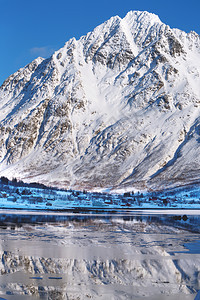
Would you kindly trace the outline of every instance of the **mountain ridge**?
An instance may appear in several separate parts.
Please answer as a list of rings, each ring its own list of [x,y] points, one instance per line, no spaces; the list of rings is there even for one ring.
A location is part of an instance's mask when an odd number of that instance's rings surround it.
[[[0,174],[10,178],[15,177],[28,181],[32,180],[62,187],[88,188],[86,189],[129,187],[160,189],[164,186],[172,186],[199,181],[199,162],[198,155],[200,89],[199,85],[200,63],[200,36],[194,32],[186,33],[177,29],[173,29],[161,22],[158,16],[145,12],[131,11],[122,19],[117,16],[110,19],[79,39],[72,38],[59,50],[47,59],[38,58],[9,77],[0,88],[0,120],[1,124],[0,159]]]

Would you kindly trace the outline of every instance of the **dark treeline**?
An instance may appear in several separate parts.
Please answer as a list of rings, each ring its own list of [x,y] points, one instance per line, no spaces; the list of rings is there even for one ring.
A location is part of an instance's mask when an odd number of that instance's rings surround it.
[[[54,187],[47,186],[41,183],[34,182],[30,183],[26,183],[21,180],[16,180],[18,179],[14,178],[11,180],[4,176],[0,177],[0,183],[4,185],[9,185],[17,187],[21,187],[34,188],[42,189],[53,190],[61,191],[61,190],[65,191],[65,190]]]

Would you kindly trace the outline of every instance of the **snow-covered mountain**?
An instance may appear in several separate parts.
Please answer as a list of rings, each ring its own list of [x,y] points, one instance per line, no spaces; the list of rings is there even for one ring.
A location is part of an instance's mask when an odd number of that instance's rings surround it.
[[[38,58],[9,77],[0,88],[0,161],[0,175],[20,178],[27,181],[37,181],[59,186],[88,189],[118,187],[143,188],[159,188],[196,182],[200,180],[200,114],[200,36],[194,32],[186,33],[163,24],[157,16],[147,12],[131,11],[122,19],[117,16],[110,19],[79,39],[70,39],[63,48],[57,51],[48,59]]]

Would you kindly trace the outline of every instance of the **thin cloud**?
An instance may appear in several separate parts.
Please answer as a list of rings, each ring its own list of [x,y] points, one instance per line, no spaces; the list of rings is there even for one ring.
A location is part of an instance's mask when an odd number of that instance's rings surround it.
[[[51,55],[52,55],[55,50],[54,48],[47,46],[43,47],[34,47],[30,49],[30,51],[31,55],[36,56],[34,55],[40,56],[45,58],[50,56]]]

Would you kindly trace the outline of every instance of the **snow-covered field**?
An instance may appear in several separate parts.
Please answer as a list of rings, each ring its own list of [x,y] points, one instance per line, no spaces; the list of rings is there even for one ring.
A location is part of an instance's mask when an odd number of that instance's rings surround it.
[[[115,193],[109,192],[94,192],[67,190],[69,191],[48,188],[44,189],[37,187],[32,187],[26,184],[22,185],[10,183],[6,184],[0,184],[0,209],[4,208],[9,209],[43,210],[97,210],[101,209],[105,210],[126,209],[192,209],[200,209],[200,188],[198,185],[166,190],[157,192],[127,192],[120,190],[121,194],[116,190]]]
[[[51,213],[47,213],[48,218],[41,212],[17,212],[13,214],[9,211],[1,211],[0,238],[0,299],[23,299],[50,299],[54,300],[71,299],[112,299],[116,300],[127,299],[146,299],[173,300],[177,299],[190,300],[194,299],[200,288],[200,252],[199,245],[200,235],[199,226],[200,218],[193,212],[185,223],[170,215],[154,213],[144,214],[140,211],[136,213],[97,214]],[[197,228],[196,232],[187,229],[189,224]]]

